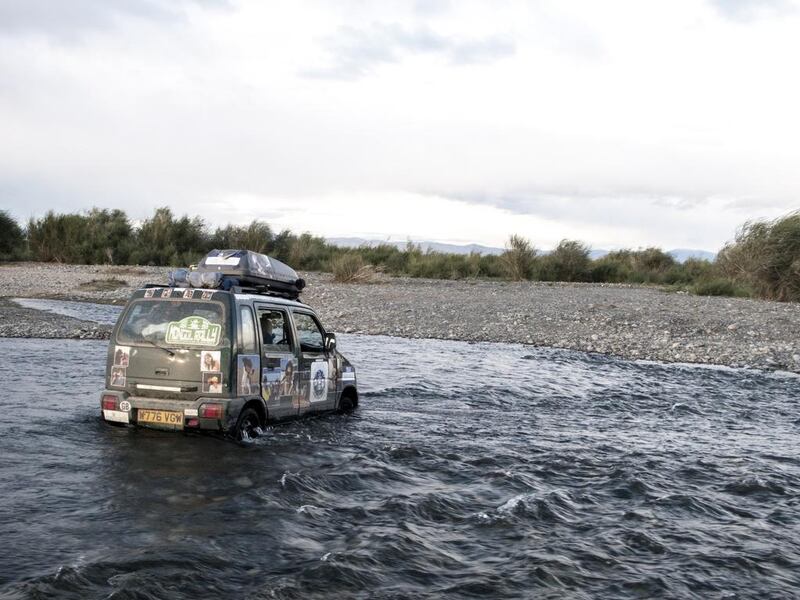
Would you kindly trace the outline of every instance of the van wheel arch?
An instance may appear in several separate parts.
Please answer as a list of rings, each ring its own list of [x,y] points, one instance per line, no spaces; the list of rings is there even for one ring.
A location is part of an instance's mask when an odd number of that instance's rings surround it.
[[[246,402],[242,408],[240,414],[249,408],[254,409],[257,413],[259,417],[261,427],[267,426],[268,418],[268,412],[264,403],[262,400],[253,399]]]
[[[337,411],[343,413],[352,411],[358,407],[358,393],[354,386],[348,386],[342,390],[337,407]]]

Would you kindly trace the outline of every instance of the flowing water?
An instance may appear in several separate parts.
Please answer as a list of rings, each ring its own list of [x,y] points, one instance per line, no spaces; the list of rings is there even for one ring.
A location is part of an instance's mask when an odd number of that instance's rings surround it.
[[[29,298],[13,298],[14,302],[26,308],[58,313],[66,316],[100,323],[113,325],[124,307],[120,306],[108,305],[83,302]]]
[[[274,426],[247,448],[213,437],[110,427],[98,419],[106,346],[105,342],[0,339],[0,598],[440,598],[790,598],[800,596],[800,416],[798,412],[799,378],[781,374],[630,362],[581,353],[505,345],[341,335],[339,347],[357,365],[362,395],[359,411]]]

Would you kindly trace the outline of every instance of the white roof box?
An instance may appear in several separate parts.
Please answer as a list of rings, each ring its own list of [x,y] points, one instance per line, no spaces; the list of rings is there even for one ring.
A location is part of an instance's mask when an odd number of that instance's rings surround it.
[[[237,284],[243,288],[253,288],[258,291],[296,298],[305,286],[305,281],[298,276],[296,271],[284,263],[265,255],[246,250],[215,250],[208,253],[199,263],[196,271],[208,273],[219,273],[227,279],[232,278],[238,280]]]

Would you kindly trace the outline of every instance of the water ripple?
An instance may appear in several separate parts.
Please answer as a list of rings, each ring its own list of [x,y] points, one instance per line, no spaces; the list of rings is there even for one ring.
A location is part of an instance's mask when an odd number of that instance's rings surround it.
[[[62,340],[0,340],[2,391],[3,429],[0,446],[0,598],[341,598],[770,598],[797,598],[800,581],[800,466],[797,408],[800,379],[779,374],[614,360],[600,356],[518,346],[341,335],[340,347],[358,364],[363,404],[353,415],[335,415],[266,428],[265,435],[247,448],[210,437],[113,428],[99,422],[97,404],[104,371],[105,343]]]

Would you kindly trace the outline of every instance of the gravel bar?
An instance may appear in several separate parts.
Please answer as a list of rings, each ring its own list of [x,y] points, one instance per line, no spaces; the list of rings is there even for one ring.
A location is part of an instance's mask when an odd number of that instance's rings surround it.
[[[0,297],[0,337],[49,338],[100,339],[106,339],[110,337],[111,327],[89,321],[85,321],[48,312],[22,307],[6,298]]]
[[[729,298],[701,297],[644,286],[594,284],[553,284],[537,282],[453,281],[382,277],[370,284],[342,284],[333,282],[329,274],[306,273],[308,285],[302,299],[314,307],[330,330],[339,332],[476,341],[512,342],[601,353],[630,359],[713,364],[800,372],[800,304]],[[13,263],[0,266],[0,289],[5,297],[41,297],[123,304],[133,290],[145,283],[165,283],[168,268]],[[108,337],[108,327],[20,307],[6,299],[0,298],[0,336],[49,337]]]

